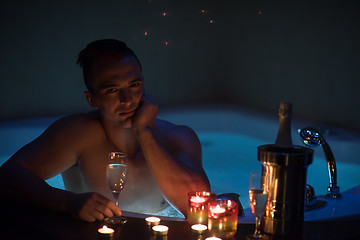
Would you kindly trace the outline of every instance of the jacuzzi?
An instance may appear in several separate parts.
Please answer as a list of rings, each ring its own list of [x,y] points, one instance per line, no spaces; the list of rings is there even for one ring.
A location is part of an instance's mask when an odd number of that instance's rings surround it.
[[[257,146],[274,143],[278,127],[278,121],[275,108],[273,116],[232,106],[212,105],[194,106],[169,109],[163,109],[158,117],[180,125],[187,125],[194,129],[198,136],[202,145],[203,155],[203,165],[211,184],[212,192],[217,194],[226,193],[236,193],[240,195],[240,201],[244,209],[245,217],[239,218],[239,222],[253,222],[254,218],[249,208],[248,191],[248,184],[249,172],[261,169],[261,165],[257,158]],[[324,136],[332,149],[337,163],[338,185],[342,194],[342,198],[334,200],[321,197],[317,198],[327,202],[325,207],[305,212],[305,221],[314,221],[328,219],[349,218],[358,217],[360,213],[360,134],[355,132],[332,128]],[[0,122],[0,164],[7,160],[18,149],[38,136],[53,122],[60,116],[55,117],[37,118]],[[324,154],[320,147],[315,149],[314,159],[307,172],[307,183],[314,187],[316,195],[325,196],[329,182],[327,166]],[[295,145],[303,145],[300,141],[297,129],[309,126],[317,126],[317,124],[292,119],[292,138]],[[64,189],[63,178],[59,175],[46,181],[52,186]]]

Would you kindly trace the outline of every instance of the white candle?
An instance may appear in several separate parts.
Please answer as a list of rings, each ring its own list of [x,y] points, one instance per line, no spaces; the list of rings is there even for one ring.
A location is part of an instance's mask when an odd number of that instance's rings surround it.
[[[169,229],[170,228],[164,225],[155,225],[157,226],[153,226],[152,228],[155,233],[161,235],[167,235]]]
[[[215,237],[209,237],[204,240],[223,240],[221,238]]]
[[[105,224],[102,228],[98,229],[98,232],[105,235],[112,235],[114,233],[114,229],[110,228],[108,228]]]
[[[207,230],[207,226],[202,224],[195,224],[190,227],[196,232],[200,234],[201,234],[205,231]]]
[[[160,223],[161,219],[157,217],[149,217],[145,218],[145,219],[148,225],[158,225]]]
[[[192,196],[190,199],[191,202],[196,203],[203,203],[207,200],[203,197],[197,196]]]
[[[218,214],[223,213],[227,210],[225,208],[221,207],[219,206],[221,205],[217,205],[215,208],[211,209],[211,212],[214,214]]]

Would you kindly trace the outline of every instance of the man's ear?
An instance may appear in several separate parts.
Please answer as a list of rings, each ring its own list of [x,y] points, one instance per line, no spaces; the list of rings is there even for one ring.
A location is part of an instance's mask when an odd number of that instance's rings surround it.
[[[88,103],[95,109],[96,109],[98,108],[96,104],[95,103],[93,96],[93,94],[91,92],[87,91],[86,92],[85,90],[84,95]]]

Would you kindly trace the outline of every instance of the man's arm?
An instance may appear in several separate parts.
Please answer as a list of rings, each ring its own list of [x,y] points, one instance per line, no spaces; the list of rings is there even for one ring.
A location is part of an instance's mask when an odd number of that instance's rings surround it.
[[[133,127],[136,134],[146,160],[161,190],[169,202],[176,206],[186,217],[187,213],[187,193],[191,191],[210,191],[210,184],[202,166],[201,153],[201,145],[195,133],[190,128],[183,126],[174,126],[168,128],[169,132],[165,134],[155,135],[152,129],[152,124],[157,114],[158,110],[157,105],[148,96],[144,96],[142,104],[133,123]]]
[[[97,193],[83,193],[79,194],[55,188],[48,185],[45,180],[58,174],[76,163],[77,155],[82,147],[81,140],[78,139],[81,121],[75,121],[74,117],[58,120],[51,126],[40,136],[32,142],[25,146],[16,153],[6,162],[0,167],[0,191],[4,199],[12,200],[25,201],[30,204],[47,208],[54,211],[65,212],[78,218],[88,221],[94,221],[97,219],[101,219],[105,216],[112,216],[114,212],[119,215],[120,211],[112,201]]]

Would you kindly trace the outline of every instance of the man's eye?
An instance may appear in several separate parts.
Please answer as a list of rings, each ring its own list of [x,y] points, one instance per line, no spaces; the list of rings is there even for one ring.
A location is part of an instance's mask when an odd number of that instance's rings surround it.
[[[132,87],[136,87],[140,86],[140,82],[135,82],[137,83],[133,83],[129,86]]]
[[[106,93],[112,93],[116,91],[116,89],[114,88],[110,88],[106,90]]]

